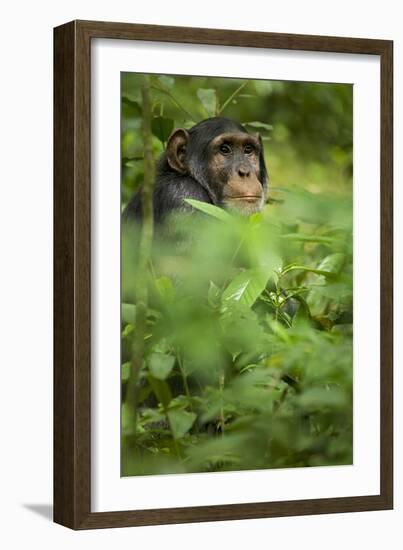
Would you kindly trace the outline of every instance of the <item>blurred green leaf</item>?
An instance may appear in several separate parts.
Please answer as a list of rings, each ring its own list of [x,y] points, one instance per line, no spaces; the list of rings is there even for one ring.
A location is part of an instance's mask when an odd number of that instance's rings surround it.
[[[175,362],[175,357],[166,354],[154,352],[149,355],[147,359],[147,363],[149,367],[151,373],[154,378],[161,380],[165,380],[171,372],[174,366]]]
[[[318,270],[335,274],[339,273],[342,268],[345,261],[345,254],[339,253],[334,253],[326,257],[320,262],[318,266]]]
[[[122,364],[122,373],[121,377],[122,381],[126,381],[129,379],[130,375],[130,362],[126,362]]]
[[[217,100],[216,93],[214,89],[197,89],[197,95],[201,102],[206,113],[207,117],[212,117],[216,116],[217,106]]]
[[[213,307],[217,307],[220,303],[220,296],[221,292],[219,288],[213,281],[209,281],[209,287],[207,297],[209,304]]]
[[[255,121],[251,122],[247,122],[243,124],[246,126],[247,126],[251,127],[255,129],[258,129],[266,131],[271,131],[273,128],[273,126],[269,124],[258,121]]]
[[[183,437],[190,430],[194,423],[197,417],[195,413],[186,411],[181,409],[172,409],[174,410],[169,410],[167,414],[171,428],[173,432],[175,439],[179,439]]]
[[[332,272],[301,265],[292,265],[285,267],[283,271],[280,273],[283,275],[290,272],[295,270],[302,271],[311,272],[320,275],[327,276],[332,275]]]
[[[207,203],[203,202],[193,199],[185,199],[185,203],[186,202],[196,209],[204,213],[209,215],[222,221],[228,221],[232,218],[226,211],[212,204]]]
[[[307,235],[300,233],[290,233],[281,235],[281,238],[286,239],[304,242],[314,242],[321,243],[330,244],[334,243],[337,239],[330,237],[323,236],[319,235]]]
[[[341,409],[346,406],[347,402],[346,395],[344,392],[337,388],[328,389],[324,388],[310,388],[303,392],[298,399],[300,405],[308,410],[313,409],[317,409],[322,410],[327,407],[334,408],[339,408]]]
[[[122,303],[122,310],[121,308],[122,320],[123,324],[127,324],[129,323],[133,325],[135,324],[136,306],[132,304],[124,303]]]
[[[174,300],[175,296],[175,289],[172,282],[170,278],[166,276],[163,276],[156,279],[155,282],[158,291],[161,296],[165,302],[170,303]]]
[[[174,126],[174,120],[160,116],[152,118],[151,125],[152,133],[164,144],[166,143],[169,137],[173,130]]]
[[[138,103],[138,102],[132,100],[127,97],[123,96],[122,99],[122,105],[123,115],[128,118],[139,117],[141,117],[142,113],[142,111],[141,107]]]
[[[169,386],[165,380],[161,380],[150,375],[149,374],[147,378],[154,393],[158,400],[163,406],[165,408],[167,408],[172,398],[171,390]]]
[[[168,89],[172,89],[174,87],[175,81],[174,77],[170,76],[162,75],[163,76],[159,76],[158,79],[163,86]]]

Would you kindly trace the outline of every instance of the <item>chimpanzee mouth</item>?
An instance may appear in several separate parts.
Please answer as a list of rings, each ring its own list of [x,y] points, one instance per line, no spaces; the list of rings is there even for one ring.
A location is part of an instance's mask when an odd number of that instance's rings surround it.
[[[236,196],[226,197],[226,200],[233,201],[239,201],[254,202],[258,201],[262,199],[262,196],[260,195],[247,195],[245,196]]]
[[[243,215],[248,216],[261,211],[262,207],[263,207],[264,199],[262,195],[249,195],[235,196],[227,196],[223,201],[223,206],[228,210]]]

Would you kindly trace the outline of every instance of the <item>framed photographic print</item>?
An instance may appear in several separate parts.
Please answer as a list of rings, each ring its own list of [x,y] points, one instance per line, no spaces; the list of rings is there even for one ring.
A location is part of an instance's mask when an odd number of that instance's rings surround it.
[[[392,137],[393,45],[391,41],[82,21],[74,21],[56,28],[54,36],[54,254],[54,521],[74,529],[81,529],[389,509],[393,507],[392,384]]]

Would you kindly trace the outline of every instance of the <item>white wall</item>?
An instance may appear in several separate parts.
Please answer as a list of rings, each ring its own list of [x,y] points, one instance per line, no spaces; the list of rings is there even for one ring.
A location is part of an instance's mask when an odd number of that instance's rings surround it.
[[[0,540],[8,550],[27,546],[51,548],[119,548],[144,545],[148,548],[248,548],[272,547],[308,549],[338,549],[356,544],[363,548],[400,548],[402,541],[402,478],[399,468],[396,474],[396,511],[158,527],[75,533],[49,522],[52,488],[52,397],[52,267],[52,27],[72,19],[89,19],[314,34],[395,39],[395,102],[402,96],[403,42],[398,1],[385,0],[381,3],[339,0],[335,2],[305,0],[240,2],[153,0],[142,3],[137,0],[38,1],[34,2],[13,0],[2,7],[0,110],[1,152],[1,177],[0,222],[1,226],[0,343],[1,368],[0,389],[0,516],[2,520]],[[403,110],[400,102],[395,109],[395,157],[396,205],[402,204],[402,162],[397,153],[402,151]],[[402,436],[400,420],[403,412],[402,376],[399,371],[402,346],[398,346],[396,357],[396,465],[402,462]],[[402,264],[401,226],[396,228],[396,264]],[[396,288],[396,306],[402,305],[400,288]],[[403,274],[399,268],[396,283]],[[28,81],[30,92],[25,96]]]

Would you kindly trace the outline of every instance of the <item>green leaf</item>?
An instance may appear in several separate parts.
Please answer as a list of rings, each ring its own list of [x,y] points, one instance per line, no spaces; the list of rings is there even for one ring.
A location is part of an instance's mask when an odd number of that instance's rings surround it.
[[[171,393],[170,388],[166,381],[157,379],[150,374],[147,378],[152,389],[159,402],[160,402],[166,410],[172,398],[172,394]]]
[[[216,93],[214,89],[200,89],[197,91],[197,95],[201,102],[207,115],[210,117],[216,116],[217,106],[217,100]]]
[[[172,303],[175,297],[175,289],[172,282],[170,278],[166,276],[161,276],[155,280],[156,287],[159,293],[164,300],[169,303]]]
[[[281,276],[287,273],[295,270],[299,270],[309,272],[311,272],[319,275],[328,276],[332,274],[330,271],[324,271],[319,269],[313,268],[307,266],[299,265],[291,265],[287,267],[281,272]]]
[[[135,167],[138,162],[142,162],[144,161],[144,157],[142,156],[137,156],[133,157],[122,157],[122,166],[129,167]]]
[[[166,143],[174,127],[174,120],[160,116],[152,118],[151,125],[152,133],[164,144]]]
[[[127,97],[123,96],[122,99],[122,116],[125,118],[130,118],[141,117],[142,115],[142,110],[140,106],[137,102],[132,100]]]
[[[149,355],[147,359],[147,363],[151,373],[154,378],[161,380],[165,380],[172,370],[176,361],[174,356],[162,353],[154,352]]]
[[[299,302],[300,306],[297,311],[296,315],[293,317],[298,319],[307,317],[309,320],[312,317],[309,305],[308,305],[307,301],[298,291],[287,296],[287,299],[292,298],[297,301]],[[304,290],[301,290],[301,292],[305,292],[305,288]]]
[[[143,410],[141,413],[140,420],[143,425],[162,422],[166,420],[163,412],[159,410],[150,408]]]
[[[314,268],[307,266],[295,264],[290,264],[284,268],[280,275],[283,275],[294,270],[300,270],[314,273],[318,275],[327,277],[337,275],[341,270],[344,264],[345,260],[345,255],[341,253],[335,253],[325,257],[319,264],[317,268]]]
[[[122,364],[122,373],[121,377],[122,381],[126,381],[129,379],[130,373],[130,362],[126,362]]]
[[[133,304],[126,303],[122,303],[122,307],[121,311],[122,317],[122,323],[125,324],[130,324],[134,325],[135,323],[136,306]]]
[[[190,430],[194,423],[196,419],[197,415],[192,412],[188,412],[182,409],[176,409],[170,410],[167,414],[172,431],[175,439],[179,439],[183,437]]]
[[[122,332],[122,338],[130,338],[134,331],[134,325],[131,323],[127,323],[124,328]]]
[[[313,387],[303,392],[299,397],[299,404],[306,409],[317,409],[322,411],[325,408],[343,409],[347,404],[347,397],[345,393],[338,388],[327,389],[323,388]]]
[[[326,256],[319,265],[318,270],[334,274],[338,274],[341,270],[344,264],[345,260],[345,254],[341,253],[336,253]]]
[[[209,304],[213,307],[217,306],[219,305],[220,297],[220,290],[218,286],[212,281],[209,282],[209,287],[207,297]]]
[[[271,131],[273,128],[273,126],[269,124],[264,123],[259,121],[251,121],[253,122],[248,122],[244,123],[244,125],[249,126],[253,128],[259,129],[267,131]]]
[[[211,468],[211,464],[216,465],[220,463],[235,465],[242,464],[242,459],[249,450],[250,452],[250,446],[247,435],[244,430],[243,433],[226,434],[225,437],[219,437],[207,439],[197,446],[189,446],[187,450],[187,454],[190,460],[192,467],[200,471],[207,467]]]
[[[175,79],[173,77],[164,75],[162,75],[158,77],[159,82],[166,88],[171,89],[172,89],[175,83]]]
[[[248,217],[248,223],[250,227],[255,228],[259,228],[264,220],[263,216],[261,212],[257,212],[252,214]]]
[[[222,297],[223,303],[228,302],[237,302],[243,305],[250,307],[253,305],[265,288],[272,272],[262,269],[255,268],[246,270],[238,274],[227,287],[224,291]]]
[[[284,239],[293,240],[299,242],[316,242],[326,244],[331,244],[337,241],[337,239],[330,237],[323,236],[317,235],[308,235],[300,233],[288,233],[290,234],[285,234],[280,237]]]
[[[224,210],[214,205],[193,199],[186,199],[184,200],[194,208],[202,212],[222,221],[226,221],[227,222],[231,220],[231,216]]]

